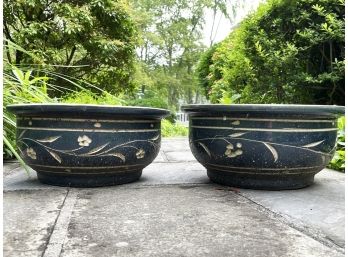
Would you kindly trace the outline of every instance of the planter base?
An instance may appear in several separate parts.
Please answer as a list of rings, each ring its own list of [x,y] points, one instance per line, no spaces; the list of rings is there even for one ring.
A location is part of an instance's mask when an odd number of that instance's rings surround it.
[[[210,169],[207,170],[207,174],[211,181],[219,184],[236,187],[243,188],[252,189],[275,190],[281,190],[298,189],[306,187],[313,184],[314,179],[314,175],[318,172],[311,173],[297,174],[275,175],[249,174],[236,173]]]
[[[128,172],[122,173],[118,173],[103,175],[100,174],[96,175],[87,175],[71,174],[67,175],[55,174],[42,171],[37,171],[37,176],[40,182],[51,185],[69,187],[95,187],[110,186],[122,184],[129,183],[136,181],[141,177],[142,170]]]

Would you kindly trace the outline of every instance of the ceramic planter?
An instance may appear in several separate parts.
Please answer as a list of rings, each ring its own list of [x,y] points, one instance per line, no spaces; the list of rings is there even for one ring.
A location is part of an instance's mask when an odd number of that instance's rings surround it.
[[[25,104],[21,105],[11,105],[6,108],[17,115],[17,142],[21,155],[26,163],[37,172],[38,179],[43,183],[62,186],[87,187],[113,185],[133,182],[140,178],[143,168],[150,164],[159,152],[161,137],[160,128],[162,118],[170,113],[166,110],[153,108],[104,106],[92,105],[48,104]]]
[[[296,105],[186,105],[181,108],[189,113],[190,129],[189,137],[191,150],[196,159],[207,169],[207,174],[212,181],[221,184],[245,188],[280,190],[283,189],[293,189],[305,187],[313,183],[314,175],[324,168],[334,156],[337,133],[337,118],[344,113],[344,107],[334,106]]]

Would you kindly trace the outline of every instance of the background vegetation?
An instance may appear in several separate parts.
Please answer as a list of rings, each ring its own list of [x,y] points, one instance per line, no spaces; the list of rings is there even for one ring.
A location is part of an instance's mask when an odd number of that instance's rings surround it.
[[[83,79],[111,93],[131,92],[134,87],[130,81],[133,71],[133,67],[136,37],[136,26],[129,14],[129,5],[126,1],[98,0],[74,1],[57,1],[35,0],[22,1],[18,0],[10,1],[4,0],[4,35],[7,40],[20,46],[34,55],[35,59],[31,55],[27,55],[18,49],[13,55],[7,55],[8,61],[16,66],[51,64],[48,70],[54,74],[58,73],[77,79]],[[54,83],[66,89],[75,86],[58,76],[53,76]],[[51,91],[49,95],[64,95],[65,91]]]
[[[344,0],[301,0],[297,1],[287,0],[269,0],[258,8],[256,12],[250,15],[221,43],[212,47],[202,55],[197,69],[200,85],[205,88],[206,96],[214,103],[223,102],[226,97],[230,98],[236,94],[235,101],[242,103],[287,103],[318,104],[333,104],[344,105]]]

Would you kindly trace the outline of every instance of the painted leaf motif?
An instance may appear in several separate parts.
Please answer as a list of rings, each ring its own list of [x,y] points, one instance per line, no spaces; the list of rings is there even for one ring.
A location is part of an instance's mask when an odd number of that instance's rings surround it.
[[[263,143],[269,150],[272,154],[274,158],[274,162],[276,162],[278,159],[278,153],[274,147],[267,143],[263,142]]]
[[[159,133],[158,135],[151,139],[149,140],[153,141],[157,140],[159,137]]]
[[[314,142],[303,146],[301,147],[305,147],[308,148],[316,146],[320,144],[326,140],[322,140],[320,141]]]
[[[55,136],[46,138],[42,139],[37,139],[38,142],[45,143],[51,143],[55,141],[61,137],[62,136]]]
[[[18,139],[22,138],[25,133],[27,130],[23,130],[18,137]]]
[[[116,153],[107,154],[110,156],[114,156],[121,159],[124,163],[126,159],[124,155],[120,153],[114,152]]]
[[[96,153],[102,150],[103,149],[108,145],[110,144],[108,143],[105,144],[100,146],[99,146],[86,153],[86,155],[91,155]]]
[[[199,145],[201,145],[204,150],[206,151],[210,158],[211,156],[211,154],[207,146],[200,142],[199,143],[198,141]]]
[[[234,133],[228,136],[233,137],[239,137],[247,133],[248,132],[237,132],[239,133]]]
[[[56,153],[47,149],[45,150],[48,151],[52,157],[60,163],[62,162],[62,161],[59,155]]]

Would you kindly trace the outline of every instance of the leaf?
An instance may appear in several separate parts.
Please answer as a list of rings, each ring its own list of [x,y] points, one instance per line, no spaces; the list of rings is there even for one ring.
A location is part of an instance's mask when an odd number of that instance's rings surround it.
[[[103,149],[108,145],[110,144],[108,143],[105,144],[100,146],[99,146],[86,153],[86,155],[91,155],[96,153]]]
[[[46,138],[42,139],[37,139],[38,142],[45,143],[51,143],[55,141],[61,137],[62,136],[55,136]]]
[[[125,156],[123,154],[119,153],[116,152],[116,153],[107,154],[110,156],[114,156],[120,158],[124,163],[126,159]]]
[[[199,145],[201,145],[204,150],[206,151],[209,156],[210,158],[211,156],[211,154],[208,148],[207,147],[207,146],[200,142],[199,143],[198,141]]]
[[[149,140],[153,141],[157,140],[159,137],[159,133],[158,135],[151,139]]]
[[[278,154],[275,148],[269,144],[264,142],[262,143],[269,149],[272,154],[274,158],[274,162],[276,162],[278,159]]]
[[[232,125],[240,125],[240,121],[238,120],[231,122]]]
[[[12,71],[14,75],[15,75],[17,79],[20,83],[24,80],[24,76],[23,72],[19,69],[17,67],[13,66],[13,70]]]
[[[314,142],[303,146],[301,147],[305,147],[308,148],[316,146],[320,144],[326,140],[322,140],[320,141]]]
[[[248,132],[237,132],[239,133],[234,133],[228,136],[231,137],[239,137],[247,133]]]
[[[48,151],[52,157],[60,163],[62,162],[62,161],[59,155],[56,153],[47,149],[45,150]]]

